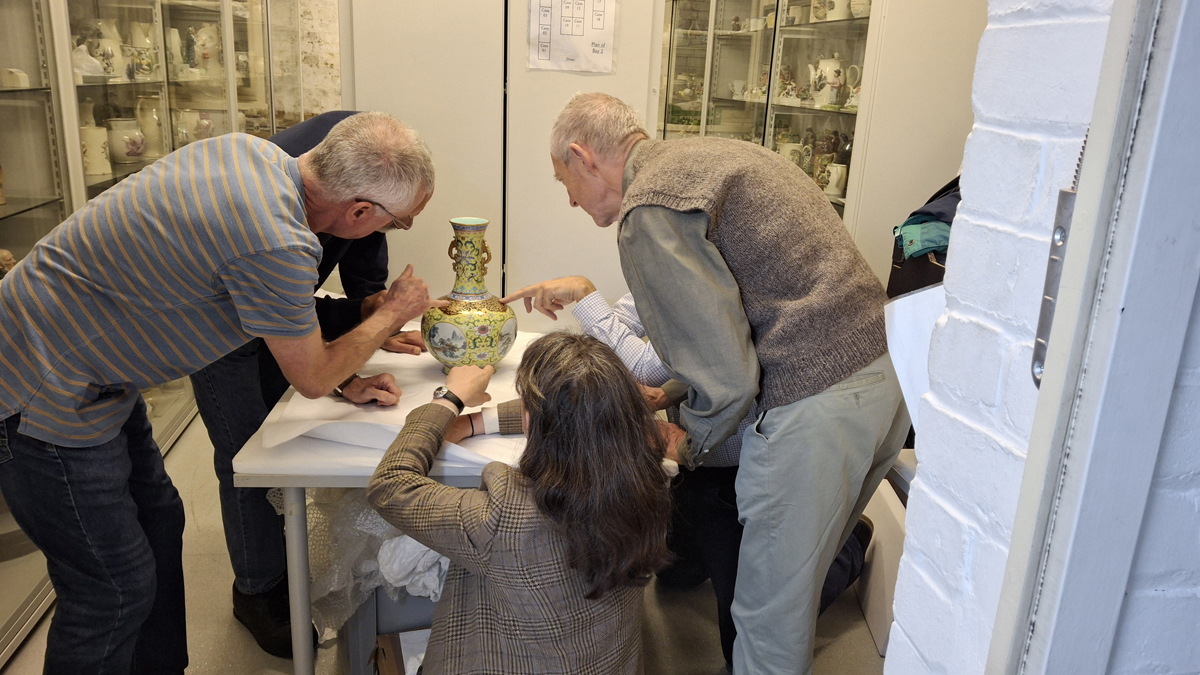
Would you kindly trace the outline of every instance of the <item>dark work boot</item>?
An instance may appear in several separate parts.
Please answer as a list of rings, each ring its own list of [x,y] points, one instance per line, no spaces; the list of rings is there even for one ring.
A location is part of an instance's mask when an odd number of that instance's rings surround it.
[[[251,595],[242,593],[234,585],[233,592],[233,612],[236,619],[248,629],[261,649],[274,656],[287,659],[292,659],[292,647],[288,587],[286,577],[265,593]],[[312,632],[314,646],[318,643],[315,627]]]

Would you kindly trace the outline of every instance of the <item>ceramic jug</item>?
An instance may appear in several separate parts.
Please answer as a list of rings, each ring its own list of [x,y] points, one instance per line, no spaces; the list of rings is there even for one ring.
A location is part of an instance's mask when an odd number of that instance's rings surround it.
[[[112,170],[109,158],[108,139],[107,129],[97,126],[85,126],[80,128],[80,132],[84,170],[85,175],[102,175],[111,174]]]
[[[814,103],[818,107],[837,104],[837,98],[839,94],[839,88],[845,84],[845,73],[837,74],[842,68],[842,62],[836,51],[831,58],[821,57],[817,65],[808,64],[810,76],[810,88]],[[834,85],[840,82],[838,86]]]
[[[89,97],[85,97],[79,104],[79,120],[82,127],[96,127],[93,111],[94,107],[94,101]]]
[[[138,126],[145,137],[146,143],[146,149],[144,155],[145,159],[156,159],[162,157],[165,153],[163,133],[162,100],[157,96],[139,96],[135,110]]]
[[[824,0],[826,15],[825,20],[832,21],[845,20],[851,18],[852,14],[851,11],[850,0]]]
[[[153,44],[151,39],[153,24],[135,22],[131,22],[130,26],[131,28],[130,46],[136,49],[153,49]]]
[[[481,367],[497,363],[511,350],[517,335],[517,318],[512,308],[499,302],[487,289],[484,280],[492,255],[483,235],[489,222],[486,218],[451,218],[454,236],[448,252],[456,275],[455,285],[451,293],[441,298],[450,302],[449,307],[428,309],[422,319],[421,332],[429,352],[448,369],[455,366],[476,365]]]
[[[101,38],[111,40],[121,45],[123,39],[117,28],[116,20],[111,19],[97,19],[94,26],[100,31]]]
[[[827,195],[840,198],[844,195],[848,171],[848,167],[843,164],[832,163],[827,166],[828,174],[828,183],[823,190]]]
[[[114,162],[120,164],[141,162],[146,149],[146,141],[145,137],[138,127],[138,121],[134,118],[112,118],[107,121],[109,127],[108,134],[109,149]]]

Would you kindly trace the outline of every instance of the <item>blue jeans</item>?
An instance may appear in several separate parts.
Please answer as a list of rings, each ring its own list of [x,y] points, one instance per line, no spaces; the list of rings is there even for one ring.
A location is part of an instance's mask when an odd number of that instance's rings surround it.
[[[258,349],[267,347],[257,338],[190,376],[196,401],[214,448],[214,463],[219,485],[219,495],[226,543],[235,575],[235,586],[244,594],[259,594],[269,590],[286,576],[286,551],[282,519],[267,500],[265,488],[234,488],[232,462],[235,455],[262,424],[269,412],[260,383]]]
[[[184,510],[180,497],[167,474],[143,404],[140,398],[115,439],[99,445],[80,448],[59,447],[19,433],[20,414],[0,421],[0,488],[18,524],[47,557],[49,573],[58,597],[58,606],[49,630],[44,672],[49,675],[86,673],[90,675],[181,674],[188,665],[182,556]]]

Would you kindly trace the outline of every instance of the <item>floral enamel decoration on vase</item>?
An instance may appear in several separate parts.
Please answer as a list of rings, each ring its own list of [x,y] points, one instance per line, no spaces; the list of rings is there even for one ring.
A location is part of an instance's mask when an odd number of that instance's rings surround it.
[[[455,235],[448,252],[457,276],[451,293],[441,298],[450,302],[448,307],[429,309],[423,316],[421,328],[423,338],[431,354],[447,368],[468,365],[485,366],[497,363],[511,350],[517,334],[517,320],[513,309],[503,304],[487,290],[484,280],[492,255],[484,237],[489,220],[464,217],[450,219]]]

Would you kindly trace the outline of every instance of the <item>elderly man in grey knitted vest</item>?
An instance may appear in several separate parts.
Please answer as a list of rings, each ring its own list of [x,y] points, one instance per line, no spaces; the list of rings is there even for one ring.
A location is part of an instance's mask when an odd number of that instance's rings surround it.
[[[576,95],[561,112],[552,131],[552,163],[573,204],[587,212],[601,228],[619,222],[618,244],[623,272],[651,340],[671,375],[687,392],[678,427],[669,429],[671,451],[685,467],[696,466],[737,430],[740,419],[753,410],[757,422],[746,429],[736,486],[738,514],[745,526],[732,611],[737,631],[733,666],[737,674],[811,673],[819,590],[827,569],[898,452],[910,424],[886,346],[883,313],[884,293],[821,190],[792,163],[762,147],[722,138],[650,141],[634,110],[614,97],[594,93]],[[558,309],[572,299],[538,293],[533,304]]]

